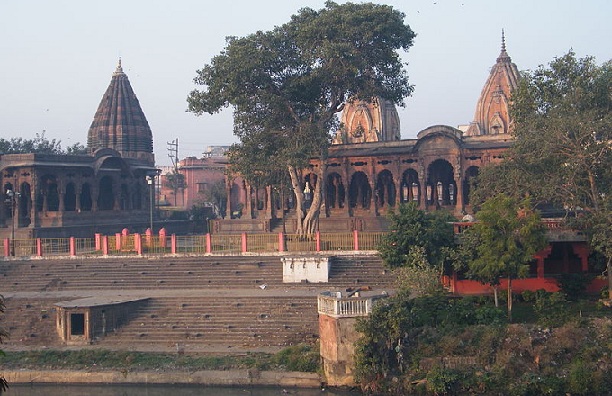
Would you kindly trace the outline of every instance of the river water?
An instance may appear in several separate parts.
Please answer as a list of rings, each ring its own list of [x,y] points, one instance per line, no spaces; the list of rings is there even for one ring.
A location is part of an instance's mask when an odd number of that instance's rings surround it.
[[[361,394],[343,390],[317,389],[280,388],[272,387],[214,387],[190,385],[70,385],[60,384],[46,385],[40,384],[26,385],[10,385],[9,390],[4,394],[8,396],[109,396],[202,396],[281,396],[285,395],[298,396],[354,396]]]

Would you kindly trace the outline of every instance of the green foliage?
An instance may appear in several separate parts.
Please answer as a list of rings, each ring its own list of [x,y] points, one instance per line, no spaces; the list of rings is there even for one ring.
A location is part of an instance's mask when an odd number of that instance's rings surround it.
[[[588,236],[591,247],[600,252],[606,257],[609,280],[612,285],[612,182],[612,111],[612,97],[608,88],[612,85],[612,64],[609,60],[598,66],[592,57],[577,59],[573,50],[532,71],[524,72],[518,88],[512,95],[511,115],[514,121],[515,142],[500,165],[484,167],[479,174],[478,188],[474,190],[470,201],[477,205],[490,197],[503,193],[516,198],[530,197],[534,205],[545,205],[581,213],[569,223],[573,227],[584,230]]]
[[[536,291],[536,297],[534,305],[534,310],[536,314],[538,324],[544,326],[559,326],[567,322],[570,318],[570,312],[566,309],[567,301],[565,294],[558,292],[552,293],[541,290]]]
[[[37,133],[35,139],[25,139],[21,137],[8,140],[0,137],[0,154],[23,154],[28,153],[62,155],[79,155],[86,154],[86,148],[78,142],[64,150],[61,148],[61,141],[54,139],[47,139],[44,132],[40,133]]]
[[[591,275],[582,273],[569,273],[565,274],[558,275],[557,281],[562,291],[566,296],[570,300],[575,301],[585,296],[586,291],[588,286],[593,278]]]
[[[460,390],[462,377],[460,373],[454,370],[447,369],[439,366],[434,366],[427,374],[426,378],[427,380],[427,390],[435,395],[443,395],[456,394],[459,389]]]
[[[440,275],[445,264],[450,256],[449,252],[454,246],[454,235],[451,222],[455,221],[451,214],[445,211],[425,212],[421,210],[413,203],[399,205],[399,211],[390,213],[390,232],[384,236],[378,249],[385,264],[392,268],[404,266],[417,267],[425,260],[430,265],[438,269]]]
[[[339,4],[329,1],[322,10],[303,8],[286,23],[266,32],[260,31],[244,37],[228,37],[225,49],[197,72],[194,82],[203,88],[192,91],[188,98],[189,111],[198,115],[217,112],[222,108],[230,106],[234,108],[234,133],[241,141],[232,146],[229,155],[232,172],[239,174],[254,186],[279,183],[278,172],[289,172],[299,212],[305,181],[300,179],[301,170],[306,168],[311,158],[319,158],[323,166],[317,167],[318,181],[308,216],[299,215],[298,231],[305,227],[302,222],[313,224],[319,210],[325,177],[324,165],[330,141],[330,132],[338,127],[337,113],[341,112],[348,100],[381,97],[399,105],[413,90],[398,52],[409,48],[415,35],[408,25],[404,24],[404,14],[389,6],[370,3],[349,3]]]
[[[318,372],[320,357],[318,348],[315,348],[309,345],[298,345],[285,348],[274,356],[273,362],[280,367],[288,371],[309,372]]]

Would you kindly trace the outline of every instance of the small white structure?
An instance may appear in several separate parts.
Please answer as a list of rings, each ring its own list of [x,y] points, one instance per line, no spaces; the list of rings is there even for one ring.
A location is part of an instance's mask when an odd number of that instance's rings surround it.
[[[283,283],[299,283],[303,282],[316,283],[327,283],[329,279],[329,272],[330,266],[329,261],[329,257],[313,256],[288,256],[280,258],[283,264]]]

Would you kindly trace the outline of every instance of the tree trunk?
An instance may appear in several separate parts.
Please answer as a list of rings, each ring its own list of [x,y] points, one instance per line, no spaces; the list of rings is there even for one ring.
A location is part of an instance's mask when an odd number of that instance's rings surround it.
[[[607,264],[608,280],[608,299],[612,301],[612,256],[608,258]]]
[[[510,277],[508,277],[508,289],[507,300],[508,318],[508,322],[512,324],[512,281]]]
[[[296,196],[297,232],[300,235],[311,236],[316,232],[325,189],[325,185],[326,163],[322,161],[318,168],[317,177],[317,182],[312,193],[312,200],[310,206],[306,211],[304,207],[305,200],[303,188],[303,181],[294,167],[289,166],[289,171],[293,190]]]
[[[494,286],[493,287],[494,295],[494,299],[495,307],[498,308],[499,306],[498,290],[498,286],[496,285]]]

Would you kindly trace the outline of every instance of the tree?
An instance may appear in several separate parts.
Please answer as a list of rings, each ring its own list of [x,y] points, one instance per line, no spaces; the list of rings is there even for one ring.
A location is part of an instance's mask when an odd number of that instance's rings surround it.
[[[612,203],[612,89],[612,62],[608,61],[599,67],[591,56],[576,60],[575,53],[571,52],[531,72],[524,72],[518,88],[512,95],[511,115],[513,119],[515,140],[504,161],[498,166],[484,168],[479,177],[479,187],[474,192],[473,202],[482,202],[487,198],[502,192],[517,198],[529,196],[535,205],[547,205],[580,215],[570,225],[583,229],[590,238],[590,246],[606,256],[610,288],[612,298]]]
[[[547,244],[545,233],[541,223],[539,214],[531,209],[531,204],[528,200],[518,201],[504,194],[486,200],[477,214],[477,222],[465,231],[468,237],[464,240],[464,247],[473,252],[473,258],[468,264],[468,275],[485,283],[497,284],[499,277],[507,278],[508,306],[508,319],[512,321],[512,279],[526,276],[528,272],[528,263],[533,260],[534,254],[543,249]]]
[[[451,224],[455,219],[449,212],[443,211],[426,212],[418,209],[415,203],[401,204],[397,213],[393,212],[389,215],[390,225],[390,232],[384,236],[378,249],[385,264],[391,268],[395,268],[403,266],[416,267],[424,260],[433,266],[439,269],[440,276],[450,249],[455,246],[453,228]]]
[[[44,131],[39,134],[37,132],[35,139],[25,139],[21,137],[8,140],[0,137],[0,153],[5,154],[23,154],[28,153],[62,155],[77,155],[86,154],[86,148],[79,143],[70,146],[64,151],[61,146],[61,141],[54,139],[46,139]]]
[[[175,171],[165,174],[165,186],[173,191],[174,195],[174,206],[178,205],[177,204],[177,194],[179,190],[183,191],[187,186],[184,175],[180,173],[176,170]]]
[[[198,72],[194,82],[204,88],[190,92],[188,99],[189,110],[198,115],[218,112],[222,107],[232,106],[234,110],[234,132],[241,142],[234,145],[230,154],[233,169],[250,183],[274,175],[276,169],[287,169],[296,199],[299,233],[308,234],[314,232],[324,194],[327,152],[330,142],[330,131],[337,127],[337,113],[341,111],[348,100],[371,100],[377,96],[401,105],[412,89],[397,50],[409,49],[415,36],[410,27],[403,22],[404,14],[387,5],[346,3],[340,5],[330,1],[320,11],[304,7],[286,23],[267,32],[259,31],[243,38],[229,37],[225,49]],[[304,189],[306,184],[302,171],[307,168],[311,159],[319,159],[319,166],[312,168],[317,180],[308,180],[314,188],[311,205],[305,205]]]

